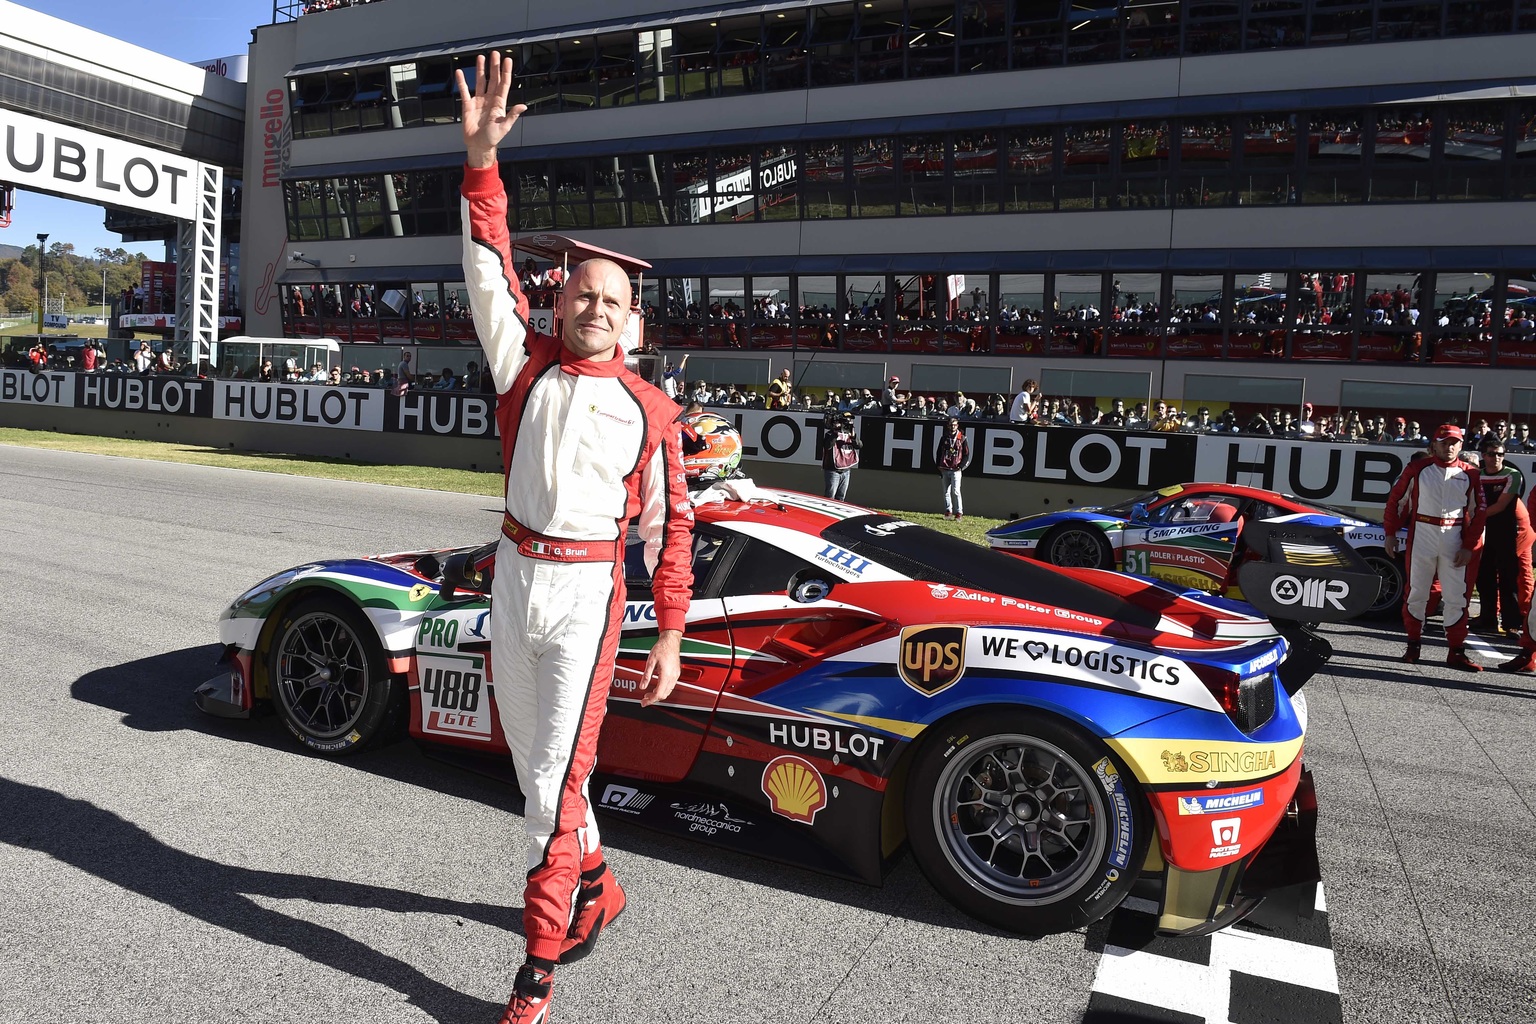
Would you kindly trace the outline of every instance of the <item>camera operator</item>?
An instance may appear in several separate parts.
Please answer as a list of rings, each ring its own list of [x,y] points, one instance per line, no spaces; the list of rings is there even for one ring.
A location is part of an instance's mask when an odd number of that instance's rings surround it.
[[[824,471],[826,497],[845,501],[852,470],[858,466],[862,441],[856,436],[853,414],[829,409],[825,415],[817,444],[817,453]]]

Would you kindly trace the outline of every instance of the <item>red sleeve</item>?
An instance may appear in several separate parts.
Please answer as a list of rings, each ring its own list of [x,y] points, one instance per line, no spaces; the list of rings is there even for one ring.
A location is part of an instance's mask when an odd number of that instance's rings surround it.
[[[1486,502],[1480,479],[1480,471],[1474,468],[1466,469],[1469,491],[1466,516],[1462,534],[1462,547],[1475,551],[1481,548],[1487,509]]]
[[[1384,519],[1385,532],[1389,536],[1393,536],[1405,525],[1408,518],[1404,513],[1403,506],[1409,490],[1427,460],[1421,459],[1409,464],[1392,488],[1386,500]]]
[[[683,629],[691,598],[693,579],[691,568],[694,515],[682,463],[681,436],[676,423],[678,405],[652,386],[641,383],[637,389],[655,440],[640,470],[637,527],[645,543],[648,563],[653,559],[652,595],[659,630]]]
[[[467,295],[477,334],[499,393],[506,393],[529,354],[525,342],[532,333],[528,326],[529,304],[521,290],[511,254],[507,197],[497,168],[464,168],[461,209],[464,233],[463,262]]]

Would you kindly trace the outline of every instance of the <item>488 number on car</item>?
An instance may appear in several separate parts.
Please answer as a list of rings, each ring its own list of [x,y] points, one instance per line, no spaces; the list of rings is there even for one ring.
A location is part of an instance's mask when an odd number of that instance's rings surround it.
[[[418,677],[420,681],[421,727],[423,732],[486,741],[493,739],[492,710],[485,674],[485,660],[479,656],[422,654],[418,658]]]
[[[456,710],[475,713],[479,708],[483,678],[479,671],[423,667],[421,673],[421,691],[430,697],[432,706],[440,710]]]

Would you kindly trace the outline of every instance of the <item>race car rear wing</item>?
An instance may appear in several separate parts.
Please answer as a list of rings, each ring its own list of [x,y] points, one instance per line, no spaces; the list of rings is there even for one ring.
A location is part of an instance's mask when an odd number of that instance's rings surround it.
[[[1377,598],[1381,579],[1337,530],[1325,527],[1251,521],[1244,528],[1243,541],[1256,558],[1245,561],[1238,569],[1237,580],[1245,599],[1270,618],[1317,622],[1345,621],[1368,611]]]

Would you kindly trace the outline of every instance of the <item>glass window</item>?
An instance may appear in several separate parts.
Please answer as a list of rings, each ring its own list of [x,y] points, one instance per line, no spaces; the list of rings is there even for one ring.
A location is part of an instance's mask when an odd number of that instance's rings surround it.
[[[417,66],[417,96],[420,102],[423,122],[429,124],[457,122],[459,102],[455,82],[453,60],[446,58],[420,62]],[[472,61],[465,73],[472,78],[473,66]],[[518,81],[525,77],[520,66]]]
[[[1166,121],[1151,120],[1127,123],[1118,129],[1120,182],[1116,192],[1119,206],[1130,208],[1162,208],[1169,204],[1169,127]]]
[[[1232,52],[1241,48],[1241,14],[1238,0],[1208,0],[1200,2],[1189,4],[1188,19],[1185,28],[1185,52],[1196,55],[1213,53]]]
[[[798,157],[794,145],[772,144],[758,147],[756,155],[757,217],[763,220],[795,220],[801,217],[799,199],[802,182]]]
[[[1066,57],[1069,64],[1095,63],[1117,60],[1120,55],[1120,12],[1118,4],[1095,8],[1075,5],[1070,9],[1066,46]]]
[[[708,152],[700,150],[668,154],[671,186],[674,198],[673,223],[678,224],[710,222],[713,208],[712,188],[709,169]]]
[[[560,109],[568,111],[594,109],[597,105],[597,93],[594,67],[596,59],[596,38],[588,37],[566,39],[558,41],[558,62],[554,77],[560,91]]]
[[[1307,203],[1338,204],[1360,202],[1363,197],[1363,171],[1367,147],[1366,121],[1360,112],[1348,110],[1313,112],[1309,117],[1309,146],[1301,201]]]
[[[1124,59],[1150,59],[1177,56],[1179,50],[1180,12],[1183,5],[1162,0],[1125,0],[1125,30]]]
[[[324,236],[320,183],[311,179],[285,183],[284,187],[288,212],[288,235],[294,241],[322,240]]]
[[[894,169],[895,153],[895,139],[886,135],[851,140],[849,146],[852,165],[852,203],[851,216],[856,217],[883,217],[895,215],[897,204]]]
[[[999,353],[1022,354],[1042,354],[1046,351],[1048,305],[1045,278],[1042,274],[1002,274],[997,277],[997,294],[994,351]]]
[[[1511,125],[1513,137],[1513,160],[1510,171],[1511,177],[1509,197],[1513,199],[1536,198],[1536,101],[1525,100],[1514,105]]]
[[[1506,105],[1489,103],[1473,104],[1449,104],[1442,108],[1443,118],[1437,152],[1436,199],[1459,201],[1501,199],[1504,193],[1504,152]]]
[[[855,33],[858,79],[863,82],[878,81],[901,78],[904,73],[903,62],[904,0],[865,0],[858,9]]]
[[[1058,274],[1054,276],[1054,312],[1050,352],[1094,353],[1101,350],[1100,342],[1104,317],[1104,274]]]
[[[852,192],[846,161],[846,147],[842,141],[807,141],[804,145],[804,217],[809,220],[828,219],[843,219],[849,217],[849,202]]]
[[[289,99],[295,136],[300,138],[324,136],[330,132],[330,120],[326,100],[327,89],[326,78],[323,74],[299,76],[289,81]]]
[[[806,275],[796,279],[797,300],[794,310],[799,347],[835,348],[838,343],[838,330],[840,323],[840,307],[837,277]]]
[[[1243,137],[1236,184],[1238,205],[1282,205],[1298,203],[1300,178],[1297,170],[1299,140],[1304,137],[1299,125],[1300,114],[1253,114],[1237,120]]]
[[[673,29],[641,30],[637,35],[637,102],[662,102],[674,98],[667,84],[668,62],[672,45]]]
[[[527,105],[529,114],[555,112],[559,110],[559,54],[557,41],[546,41],[521,45],[516,63],[513,93],[515,101]]]
[[[1528,270],[1509,274],[1506,285],[1505,306],[1498,344],[1498,361],[1500,365],[1531,367],[1536,365],[1536,275]]]
[[[752,348],[792,348],[795,343],[789,277],[755,276],[749,280],[753,301],[748,308],[749,326]]]
[[[908,51],[907,78],[952,77],[955,73],[955,52],[957,25],[955,0],[909,0],[908,27],[905,37]]]
[[[363,131],[390,127],[393,99],[388,67],[361,68],[357,73],[357,85],[353,101],[358,110],[360,126]]]
[[[1110,163],[1113,126],[1108,124],[1068,124],[1062,130],[1061,180],[1058,194],[1060,209],[1099,209],[1107,207],[1112,188],[1110,177]]]
[[[593,226],[599,228],[628,226],[624,181],[624,160],[618,157],[599,157],[592,161]]]
[[[1370,42],[1372,33],[1372,4],[1366,0],[1314,0],[1309,46],[1337,45]]]
[[[627,158],[627,175],[630,222],[636,226],[667,224],[667,201],[661,190],[658,169],[665,167],[665,155],[644,154]]]
[[[989,131],[955,133],[953,137],[952,172],[952,204],[954,213],[991,213],[997,211],[1000,199],[998,133]]]
[[[960,41],[958,71],[962,74],[1006,70],[1008,59],[1006,39],[1007,0],[961,0],[960,7],[959,37]]]
[[[1054,165],[1055,129],[1050,127],[1013,129],[1006,134],[1004,212],[1020,212],[1028,210],[1051,210],[1055,208]]]
[[[1253,0],[1249,7],[1245,48],[1249,50],[1292,48],[1304,45],[1306,23],[1305,0]]]
[[[1290,313],[1287,302],[1287,273],[1283,271],[1239,272],[1234,278],[1227,315],[1229,320],[1228,355],[1234,358],[1257,359],[1279,359],[1285,356]]]
[[[1492,358],[1494,327],[1502,305],[1496,275],[1490,272],[1441,272],[1435,275],[1434,335],[1431,341],[1429,358],[1434,363],[1488,365]]]
[[[1217,206],[1227,205],[1235,201],[1236,193],[1233,171],[1232,121],[1230,117],[1186,118],[1179,126],[1179,174],[1175,195],[1178,205],[1186,207]]]
[[[1388,0],[1378,4],[1377,16],[1376,39],[1380,41],[1433,38],[1440,36],[1441,4],[1436,0]]]
[[[550,168],[554,211],[554,226],[558,229],[592,228],[592,212],[589,175],[591,168],[586,160],[551,161]]]
[[[716,48],[716,29],[708,22],[696,22],[674,26],[670,31],[672,44],[664,65],[668,68],[666,99],[690,99],[712,95],[717,62]]]
[[[722,19],[718,22],[719,44],[719,67],[717,95],[735,95],[761,91],[759,55],[763,52],[761,15],[753,14]],[[783,53],[785,46],[774,46],[774,53]],[[802,17],[797,13],[789,21],[799,23]]]
[[[553,216],[550,206],[549,169],[546,161],[516,163],[517,180],[515,214],[519,231],[547,229],[553,226]]]
[[[852,39],[855,21],[855,5],[851,3],[836,3],[810,8],[807,13],[807,34],[809,42],[811,86],[816,87],[853,83],[856,78],[855,48]],[[779,80],[796,83],[792,85],[777,85],[772,87],[803,87],[805,80],[804,60],[790,56],[796,51],[791,51],[781,59],[781,66],[769,69],[770,81]]]
[[[1510,0],[1448,0],[1446,8],[1446,32],[1447,36],[1491,34],[1507,32],[1511,29],[1514,3]]]
[[[750,304],[745,289],[745,279],[737,277],[711,277],[707,279],[708,303],[706,308],[708,329],[707,337],[711,347],[723,347],[740,348],[744,346],[746,331],[746,306]]]
[[[713,210],[711,219],[718,224],[753,220],[756,203],[752,163],[753,153],[751,147],[723,147],[713,151],[712,179]]]
[[[906,216],[945,215],[949,212],[948,177],[946,173],[946,137],[941,134],[928,135],[910,135],[901,137],[901,172],[897,190],[901,213]]]
[[[626,32],[603,35],[598,38],[594,65],[595,89],[598,104],[605,107],[630,105],[636,101],[637,73],[637,59],[634,34]]]
[[[421,103],[418,93],[417,71],[415,62],[406,62],[392,66],[390,70],[390,87],[401,126],[416,126],[422,124]]]
[[[1161,296],[1161,274],[1109,274],[1109,313],[1104,317],[1103,340],[1098,351],[1111,356],[1156,357],[1160,355],[1163,336]]]
[[[1374,202],[1402,202],[1427,201],[1430,197],[1430,163],[1433,135],[1433,112],[1427,109],[1394,106],[1379,108],[1376,113],[1371,178],[1368,189],[1368,200]]]
[[[326,76],[326,102],[331,114],[331,133],[340,134],[358,130],[360,124],[359,113],[354,102],[355,82],[352,71],[329,72]]]
[[[1230,306],[1230,280],[1219,274],[1174,274],[1172,278],[1166,318],[1166,352],[1172,358],[1219,358],[1222,352],[1223,324],[1222,310]]]
[[[1012,33],[1010,44],[1011,67],[1018,68],[1061,65],[1064,59],[1065,49],[1063,38],[1065,29],[1061,0],[1013,0]]]

